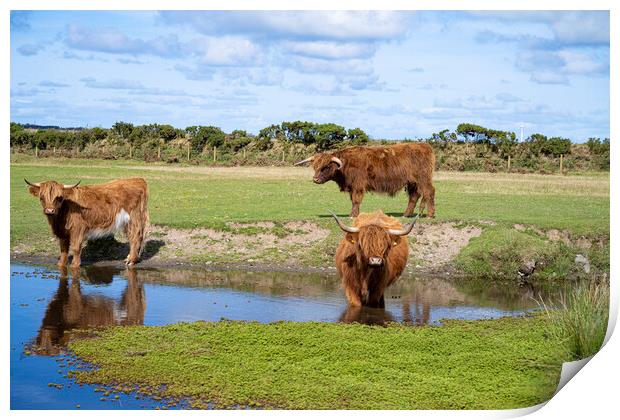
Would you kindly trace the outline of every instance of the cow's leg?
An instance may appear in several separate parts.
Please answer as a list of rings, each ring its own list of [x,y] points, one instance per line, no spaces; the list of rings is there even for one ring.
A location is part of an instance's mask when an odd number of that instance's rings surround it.
[[[412,217],[420,195],[418,191],[417,185],[414,183],[410,183],[407,187],[408,197],[409,195],[409,200],[408,205],[402,217]]]
[[[362,306],[361,299],[359,295],[353,288],[345,286],[345,294],[349,303],[351,306],[355,306],[357,307]]]
[[[350,194],[351,199],[352,203],[352,209],[350,215],[350,217],[356,217],[359,215],[359,211],[360,205],[363,199],[364,193],[363,191],[352,191]]]
[[[419,213],[421,216],[428,204],[428,217],[434,217],[435,209],[434,200],[435,192],[435,188],[431,185],[426,185],[422,186],[421,185],[422,199],[420,205]]]
[[[57,264],[59,268],[60,267],[66,267],[68,259],[69,245],[70,243],[69,238],[61,238],[59,239],[60,251],[60,256]]]
[[[428,211],[428,215],[431,219],[435,217],[435,190],[434,186],[431,185],[429,191],[428,205],[429,207]]]
[[[428,206],[428,211],[427,216],[434,219],[435,211],[435,204],[434,200],[435,196],[435,188],[431,185],[426,185],[422,190],[422,195],[423,197],[420,206],[419,214],[421,215],[427,204]]]
[[[131,214],[129,223],[125,229],[125,233],[130,245],[130,251],[125,261],[127,265],[132,265],[138,262],[141,254],[144,248],[148,225],[148,211],[144,208],[141,207],[134,210]]]
[[[70,249],[73,256],[71,267],[79,267],[81,264],[81,252],[84,239],[84,233],[80,231],[71,234],[70,241]]]
[[[127,265],[132,265],[138,262],[142,245],[144,235],[142,225],[139,220],[131,219],[129,225],[126,230],[126,235],[130,246],[130,250],[128,255],[125,261]]]
[[[385,306],[384,293],[377,290],[374,290],[369,297],[368,301],[368,305],[369,307],[378,308],[385,308]]]

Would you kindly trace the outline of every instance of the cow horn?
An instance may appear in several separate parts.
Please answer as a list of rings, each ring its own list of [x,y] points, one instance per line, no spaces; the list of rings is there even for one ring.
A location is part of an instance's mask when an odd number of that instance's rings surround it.
[[[388,229],[389,233],[396,236],[404,236],[409,234],[415,225],[418,219],[419,215],[411,222],[411,223],[407,225],[402,229]]]
[[[338,169],[341,169],[343,165],[343,163],[338,157],[332,156],[331,161],[336,163],[338,165]]]
[[[359,232],[359,228],[355,227],[350,227],[343,224],[340,220],[335,213],[330,210],[328,210],[334,218],[341,229],[342,230],[349,233],[355,233]]]
[[[30,182],[26,179],[23,180],[29,185],[35,187],[40,187],[40,183],[32,183]]]
[[[294,166],[297,166],[302,165],[306,163],[311,162],[314,160],[314,156],[311,157],[306,159],[305,159],[294,164]]]
[[[81,182],[81,180],[76,183],[76,184],[72,185],[68,185],[66,184],[62,186],[67,189],[68,189],[77,187]]]

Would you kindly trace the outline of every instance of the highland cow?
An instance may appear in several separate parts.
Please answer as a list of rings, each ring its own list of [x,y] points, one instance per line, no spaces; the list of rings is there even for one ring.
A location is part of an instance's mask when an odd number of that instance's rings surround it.
[[[432,179],[435,162],[435,157],[432,149],[428,144],[412,143],[404,143],[390,146],[370,147],[353,147],[329,153],[319,153],[294,165],[299,165],[311,162],[315,172],[313,181],[319,185],[331,180],[337,183],[341,191],[349,192],[352,203],[351,217],[356,217],[365,192],[372,192],[385,193],[392,196],[404,188],[408,191],[409,202],[403,216],[408,217],[413,216],[418,199],[422,197],[418,214],[422,214],[428,203],[428,217],[434,217],[435,211],[435,189],[432,183]]]
[[[349,304],[353,306],[365,306],[383,308],[385,304],[384,299],[384,290],[396,281],[404,270],[408,256],[408,242],[406,236],[411,232],[418,218],[404,227],[399,221],[378,211],[373,213],[362,213],[354,221],[352,227],[344,225],[335,214],[331,213],[341,229],[346,233],[336,251],[335,261],[339,276]]]
[[[105,184],[86,186],[79,186],[79,182],[73,185],[65,185],[52,181],[33,183],[26,180],[31,194],[39,199],[53,234],[59,239],[60,251],[59,266],[66,266],[70,250],[73,255],[72,266],[77,268],[81,263],[81,252],[84,241],[111,235],[118,231],[124,231],[131,249],[125,261],[128,266],[137,263],[144,247],[149,218],[147,205],[148,197],[148,189],[145,180],[141,178],[134,178],[114,181]]]

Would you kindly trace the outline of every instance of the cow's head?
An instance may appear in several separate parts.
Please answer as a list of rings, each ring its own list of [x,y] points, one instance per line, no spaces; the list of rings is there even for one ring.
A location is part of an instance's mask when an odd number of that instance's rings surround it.
[[[45,214],[52,216],[58,214],[61,207],[65,199],[80,182],[73,185],[65,185],[58,183],[55,181],[50,181],[38,183],[32,183],[25,179],[25,181],[29,186],[29,192],[34,196],[39,198]]]
[[[321,153],[296,163],[295,165],[301,165],[307,163],[311,163],[315,172],[313,179],[314,183],[321,184],[333,179],[337,171],[341,170],[344,164],[339,158],[330,153]]]
[[[345,238],[351,245],[352,252],[355,252],[357,263],[362,266],[372,268],[379,268],[383,267],[392,248],[400,243],[404,236],[408,235],[412,230],[415,225],[417,218],[402,229],[390,229],[374,224],[365,225],[360,227],[350,226],[346,226],[333,212],[332,215],[341,229],[346,233]]]

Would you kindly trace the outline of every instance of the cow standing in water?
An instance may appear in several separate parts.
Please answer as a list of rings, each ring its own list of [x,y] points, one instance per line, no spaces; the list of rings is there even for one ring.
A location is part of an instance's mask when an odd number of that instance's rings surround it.
[[[146,181],[141,178],[133,178],[112,181],[108,183],[88,186],[79,186],[79,182],[73,185],[65,185],[52,181],[33,183],[26,180],[31,194],[39,199],[53,234],[59,239],[60,251],[59,266],[66,266],[70,250],[73,255],[72,267],[78,267],[81,263],[81,252],[84,241],[111,235],[118,231],[123,231],[129,242],[130,250],[125,262],[128,266],[138,262],[144,246],[149,219],[147,204],[148,200],[148,190]]]
[[[378,211],[373,213],[362,213],[354,221],[351,227],[343,224],[336,215],[332,214],[341,229],[346,232],[337,249],[335,259],[336,267],[349,304],[353,306],[365,306],[381,308],[385,307],[384,298],[384,290],[398,279],[404,270],[408,256],[408,242],[406,237],[412,230],[418,218],[403,228],[399,221]]]
[[[428,217],[434,217],[435,211],[435,189],[432,183],[433,172],[435,164],[435,157],[432,149],[428,144],[414,143],[405,143],[390,146],[370,147],[352,147],[330,153],[319,153],[294,165],[300,165],[311,162],[315,172],[313,181],[319,185],[331,180],[337,183],[341,191],[349,192],[352,203],[351,217],[356,217],[365,192],[372,192],[385,193],[392,196],[406,187],[409,198],[408,205],[403,215],[405,217],[413,216],[418,199],[422,197],[418,214],[422,214],[428,203]]]

